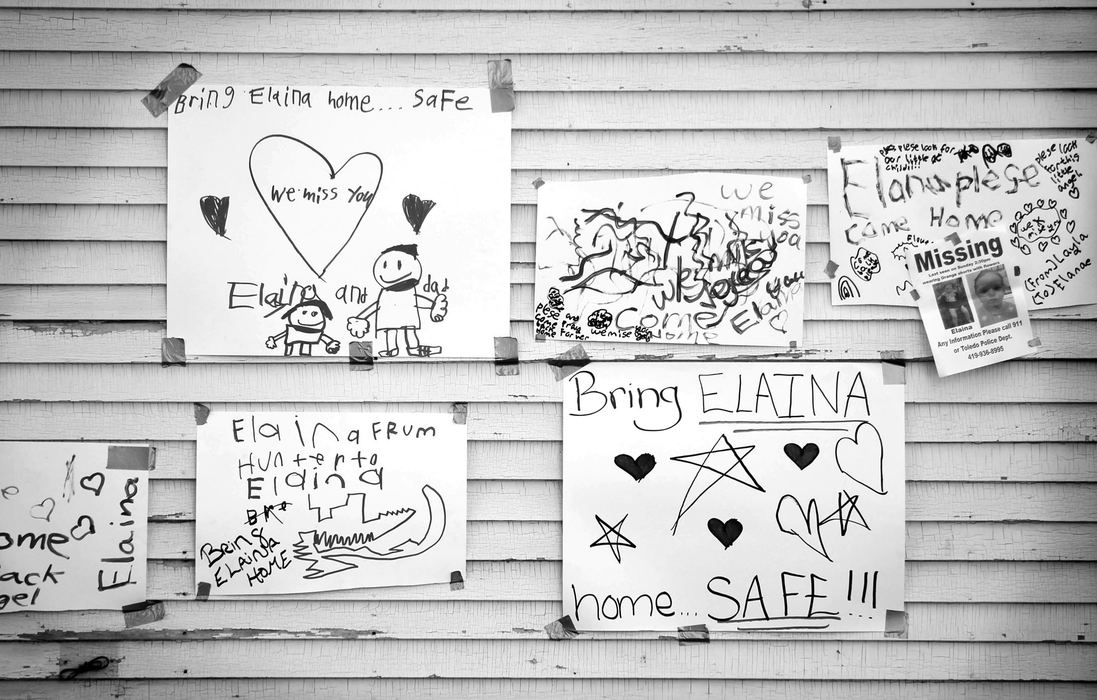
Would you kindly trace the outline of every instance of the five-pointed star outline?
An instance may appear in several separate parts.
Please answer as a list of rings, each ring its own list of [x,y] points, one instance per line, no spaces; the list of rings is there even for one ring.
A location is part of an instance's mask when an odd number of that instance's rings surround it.
[[[589,546],[592,548],[598,546],[608,546],[618,563],[621,563],[621,558],[620,547],[636,548],[636,545],[629,539],[622,534],[620,530],[625,520],[628,516],[627,514],[615,525],[611,526],[597,514],[595,516],[597,523],[603,530],[603,534]],[[611,534],[617,536],[611,539]]]

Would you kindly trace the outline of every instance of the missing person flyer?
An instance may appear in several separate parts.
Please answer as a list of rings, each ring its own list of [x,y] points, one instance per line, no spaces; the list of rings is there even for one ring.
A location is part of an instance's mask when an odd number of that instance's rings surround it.
[[[916,298],[940,377],[946,376],[1034,353],[1033,335],[1023,292],[1014,262],[1005,243],[1007,235],[995,231],[969,232],[962,238],[957,235],[908,250],[906,254],[907,267],[915,289],[912,295]]]

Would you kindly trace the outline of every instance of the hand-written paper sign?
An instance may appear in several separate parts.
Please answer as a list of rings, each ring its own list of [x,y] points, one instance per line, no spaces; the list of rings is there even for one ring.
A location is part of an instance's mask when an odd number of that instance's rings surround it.
[[[762,630],[883,631],[886,611],[904,608],[904,470],[903,385],[884,383],[881,365],[773,363],[588,365],[564,382],[563,513],[563,606],[579,630],[661,630],[702,623],[718,631]]]
[[[787,345],[802,338],[804,273],[806,186],[800,179],[700,173],[639,179],[546,184],[538,189],[536,335],[552,338],[736,345]]]
[[[1008,230],[1008,242],[1020,255],[1021,283],[1031,308],[1053,308],[1097,302],[1097,271],[1092,260],[1097,253],[1097,147],[1081,139],[1044,139],[976,144],[905,143],[841,148],[828,154],[828,173],[831,256],[837,267],[833,276],[832,299],[835,304],[913,305],[904,263],[908,249],[928,245],[952,234],[965,235],[994,228]]]
[[[510,113],[492,113],[488,89],[364,88],[307,87],[285,88],[204,87],[180,97],[169,111],[168,194],[168,322],[170,335],[183,337],[193,354],[301,356],[347,353],[349,340],[368,340],[381,357],[492,357],[494,336],[509,335],[510,229]]]
[[[104,444],[5,442],[0,443],[0,613],[39,610],[117,609],[145,600],[147,521],[147,447],[109,446]],[[112,450],[138,451],[146,461],[111,458]]]
[[[266,413],[215,411],[198,431],[196,533],[197,548],[196,583],[209,583],[213,595],[258,595],[428,583],[449,581],[451,572],[465,569],[466,429],[446,414]]]

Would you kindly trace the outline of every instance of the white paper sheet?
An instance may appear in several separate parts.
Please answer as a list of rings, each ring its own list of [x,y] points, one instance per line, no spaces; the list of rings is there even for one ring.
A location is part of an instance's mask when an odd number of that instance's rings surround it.
[[[536,334],[545,337],[583,340],[779,346],[802,340],[806,198],[806,185],[799,179],[733,174],[698,173],[659,177],[568,183],[547,183],[538,189],[537,242]]]
[[[713,631],[779,630],[883,631],[887,610],[902,610],[904,603],[905,472],[903,383],[885,384],[881,364],[809,364],[777,363],[632,363],[588,365],[564,382],[563,511],[563,608],[580,630],[664,630],[704,623]]]
[[[1042,139],[970,144],[902,143],[867,146],[844,146],[828,152],[829,219],[833,269],[832,300],[835,304],[914,305],[904,264],[907,249],[937,241],[955,232],[959,235],[996,228],[1007,230],[1009,243],[1020,254],[1021,283],[1032,309],[1097,303],[1097,270],[1092,262],[1097,250],[1097,146],[1082,139]]]
[[[945,376],[1036,353],[1026,297],[1017,274],[1019,257],[1007,241],[1008,235],[1003,231],[986,231],[908,249],[907,266],[939,375]]]
[[[453,571],[465,571],[466,487],[466,428],[444,413],[280,413],[215,410],[197,431],[196,584],[208,583],[211,595],[257,595],[448,582]]]
[[[119,609],[146,600],[147,511],[148,507],[147,469],[135,469],[133,459],[111,459],[113,446],[89,443],[0,442],[0,613],[41,610]],[[147,459],[146,447],[120,446],[123,451]]]
[[[510,233],[510,112],[492,113],[488,89],[195,86],[169,110],[168,175],[168,334],[185,340],[188,354],[237,355],[347,355],[349,341],[372,342],[375,356],[491,358],[495,337],[509,335]],[[300,301],[319,298],[326,306],[307,307],[285,317]]]

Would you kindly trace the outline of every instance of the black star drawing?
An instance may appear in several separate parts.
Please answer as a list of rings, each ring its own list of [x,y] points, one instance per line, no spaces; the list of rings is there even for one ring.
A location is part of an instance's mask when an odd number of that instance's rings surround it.
[[[616,525],[611,526],[599,516],[595,515],[597,523],[603,530],[603,535],[590,545],[591,549],[598,546],[608,546],[619,564],[621,560],[620,547],[636,548],[635,544],[622,534],[620,530],[625,520],[629,516],[625,515]],[[611,534],[615,536],[611,538]]]
[[[707,491],[725,479],[741,484],[758,491],[765,491],[748,469],[743,459],[754,450],[755,445],[732,446],[725,435],[720,435],[711,449],[700,453],[671,457],[672,460],[699,467],[684,495],[671,533],[676,534],[677,527],[682,518]],[[706,471],[712,473],[705,476],[703,488],[690,500],[692,494],[702,474]]]

